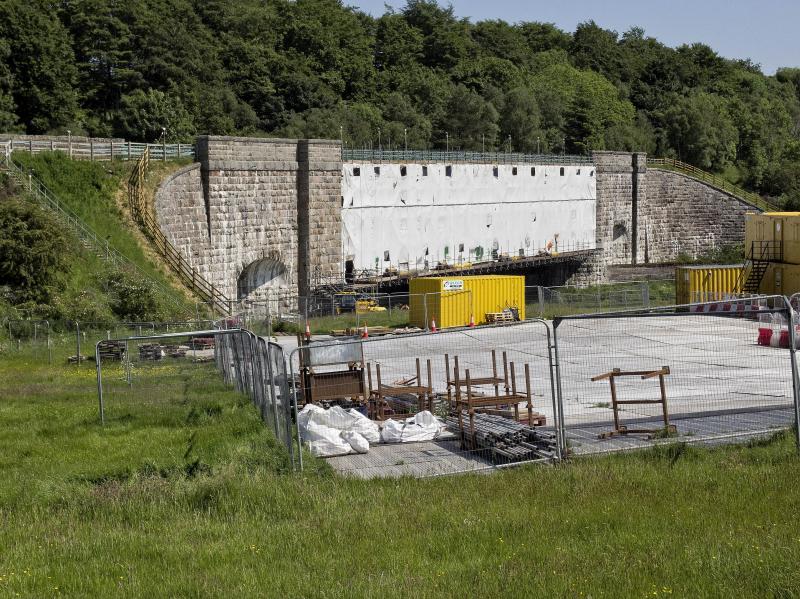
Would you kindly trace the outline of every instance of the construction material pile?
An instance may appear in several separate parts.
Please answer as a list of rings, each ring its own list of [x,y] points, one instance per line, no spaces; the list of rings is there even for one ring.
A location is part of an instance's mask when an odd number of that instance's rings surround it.
[[[213,349],[215,344],[214,337],[194,337],[189,340],[189,346],[191,349],[200,350]]]
[[[161,360],[165,355],[165,353],[159,344],[144,344],[139,346],[139,358],[142,360]]]
[[[187,352],[188,348],[187,346],[179,345],[163,345],[162,348],[167,357],[177,358],[181,358],[185,357]]]
[[[99,356],[101,360],[122,360],[125,353],[125,346],[124,342],[116,341],[104,341],[99,344]]]
[[[494,460],[514,462],[535,459],[548,459],[556,457],[556,440],[553,432],[536,429],[500,416],[489,414],[475,413],[474,418],[474,434],[470,431],[468,415],[464,414],[464,430],[462,431],[457,417],[452,416],[447,419],[448,428],[462,433],[465,444],[473,449],[485,449],[490,452]]]
[[[164,357],[181,358],[185,357],[189,347],[182,345],[171,345],[149,344],[144,344],[139,347],[139,358],[142,360],[151,360],[155,361],[163,359]]]

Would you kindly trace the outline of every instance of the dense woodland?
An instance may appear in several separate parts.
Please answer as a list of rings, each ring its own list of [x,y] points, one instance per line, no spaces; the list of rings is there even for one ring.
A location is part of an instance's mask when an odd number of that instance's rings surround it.
[[[671,49],[636,28],[620,34],[585,21],[572,35],[546,23],[490,21],[472,23],[433,1],[409,0],[402,10],[374,18],[333,0],[0,0],[0,130],[34,133],[79,133],[153,141],[166,126],[169,141],[190,141],[198,133],[340,138],[353,147],[446,148],[582,153],[597,149],[645,150],[650,154],[672,156],[727,177],[761,193],[800,204],[800,69],[787,68],[767,77],[749,60],[728,61],[701,43]]]

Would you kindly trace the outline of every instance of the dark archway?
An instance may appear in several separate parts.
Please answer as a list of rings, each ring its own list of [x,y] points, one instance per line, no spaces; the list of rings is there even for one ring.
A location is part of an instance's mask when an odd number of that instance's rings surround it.
[[[266,299],[271,296],[275,296],[280,290],[288,287],[289,281],[287,269],[281,261],[273,258],[263,258],[246,266],[239,275],[237,282],[237,295],[239,300],[247,299],[251,300]]]

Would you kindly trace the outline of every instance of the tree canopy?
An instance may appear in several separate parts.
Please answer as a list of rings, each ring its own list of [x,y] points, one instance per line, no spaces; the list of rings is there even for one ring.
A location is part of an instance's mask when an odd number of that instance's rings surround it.
[[[800,200],[797,172],[800,160],[800,68],[787,68],[767,77],[749,60],[726,60],[702,43],[669,48],[637,27],[619,34],[587,21],[570,34],[548,23],[489,21],[473,23],[432,0],[408,0],[404,7],[374,19],[340,0],[63,0],[7,0],[0,4],[0,129],[33,133],[79,133],[152,142],[165,127],[170,141],[189,141],[198,133],[342,138],[346,146],[472,149],[584,153],[600,149],[642,150],[676,158],[718,171],[759,192]]]

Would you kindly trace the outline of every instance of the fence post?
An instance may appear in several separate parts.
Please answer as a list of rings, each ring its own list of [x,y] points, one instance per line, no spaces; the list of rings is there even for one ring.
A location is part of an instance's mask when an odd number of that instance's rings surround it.
[[[788,321],[789,343],[791,366],[795,420],[795,424],[794,428],[796,445],[800,451],[800,377],[796,360],[796,345],[795,314],[790,301],[784,297],[785,304],[788,311]]]
[[[110,161],[113,162],[114,156],[114,142],[112,141],[110,141]]]
[[[97,378],[97,385],[99,406],[101,425],[105,425],[104,414],[104,407],[102,383],[102,370],[100,354],[100,344],[99,341],[96,345],[95,356],[96,360]]]
[[[563,458],[568,456],[568,451],[564,418],[563,397],[557,337],[557,329],[560,323],[559,318],[555,318],[552,325],[553,339],[552,338],[556,389],[557,403],[557,409],[554,415],[554,428],[556,432],[557,443],[561,444],[560,454]]]
[[[537,286],[538,299],[539,301],[540,318],[544,318],[545,305],[544,292],[544,286]]]
[[[127,160],[130,161],[131,159],[131,142],[129,141],[125,143],[127,143]]]
[[[641,284],[642,302],[643,307],[648,308],[650,307],[649,281],[645,281]]]
[[[164,162],[166,162],[167,158],[166,149],[166,138],[164,135],[162,142],[162,157]]]
[[[90,138],[90,161],[94,161],[94,143],[93,138]]]
[[[77,348],[76,363],[77,366],[80,366],[81,349],[80,330],[79,322],[76,320],[76,344]]]

